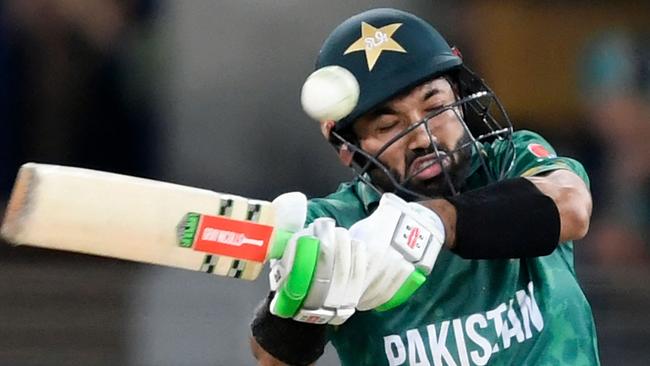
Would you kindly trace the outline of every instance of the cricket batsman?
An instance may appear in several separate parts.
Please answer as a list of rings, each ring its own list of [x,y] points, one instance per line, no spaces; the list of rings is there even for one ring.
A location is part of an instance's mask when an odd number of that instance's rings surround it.
[[[324,138],[334,146],[341,162],[355,170],[355,178],[328,196],[309,200],[307,226],[293,235],[282,259],[271,263],[271,291],[252,321],[251,348],[260,365],[310,365],[317,361],[329,341],[335,347],[342,365],[356,366],[399,365],[599,365],[594,318],[574,272],[573,240],[581,239],[588,230],[592,206],[588,177],[579,161],[557,155],[551,145],[538,133],[514,130],[497,96],[464,63],[459,53],[428,23],[407,12],[385,8],[366,11],[343,21],[325,40],[316,61],[316,70],[344,70],[339,76],[357,86],[353,107],[344,113],[319,113],[313,101],[303,99],[304,107],[318,117]],[[306,283],[302,266],[286,266],[290,259],[300,257],[301,245],[310,240],[319,242],[319,256],[313,275]],[[307,296],[296,296],[302,286]]]

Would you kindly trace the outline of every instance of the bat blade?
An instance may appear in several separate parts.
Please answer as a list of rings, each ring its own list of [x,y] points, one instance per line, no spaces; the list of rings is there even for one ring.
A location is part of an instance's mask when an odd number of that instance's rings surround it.
[[[24,245],[89,254],[180,268],[251,280],[256,278],[261,271],[272,234],[275,217],[269,202],[159,181],[87,169],[35,163],[26,163],[19,170],[1,228],[1,235],[14,245]],[[197,240],[188,241],[184,236],[188,225],[187,219],[190,212],[195,213],[199,225],[215,220],[222,220],[221,225],[208,230],[197,231]],[[251,225],[265,226],[268,236],[262,247],[255,235],[237,230],[250,230]],[[247,253],[255,250],[257,254],[253,258]],[[248,239],[238,242],[243,234]],[[230,220],[224,227],[223,220]]]

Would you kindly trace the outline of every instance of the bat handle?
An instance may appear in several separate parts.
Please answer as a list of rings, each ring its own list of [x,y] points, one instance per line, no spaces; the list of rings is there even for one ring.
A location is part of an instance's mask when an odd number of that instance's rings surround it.
[[[268,257],[271,259],[280,259],[283,254],[287,244],[293,235],[293,233],[289,231],[279,229],[275,231],[273,241],[271,244],[271,248]]]

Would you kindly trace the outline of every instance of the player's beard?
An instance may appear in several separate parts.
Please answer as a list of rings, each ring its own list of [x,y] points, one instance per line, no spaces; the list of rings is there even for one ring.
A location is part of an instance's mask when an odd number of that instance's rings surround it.
[[[399,181],[403,187],[424,196],[431,197],[441,197],[453,195],[452,187],[457,192],[461,191],[467,178],[470,166],[472,149],[471,138],[465,130],[455,147],[451,148],[441,145],[437,146],[437,150],[441,153],[442,161],[437,161],[445,171],[441,171],[437,176],[424,180],[418,180],[414,178],[409,179],[392,168],[388,167],[390,174]],[[401,196],[407,199],[413,199],[412,195],[402,191],[394,185],[382,170],[377,167],[369,171],[372,182],[384,192],[392,192]],[[410,153],[405,156],[405,164],[406,170],[408,173],[412,164],[417,158],[428,155],[435,152],[432,146],[430,149]]]

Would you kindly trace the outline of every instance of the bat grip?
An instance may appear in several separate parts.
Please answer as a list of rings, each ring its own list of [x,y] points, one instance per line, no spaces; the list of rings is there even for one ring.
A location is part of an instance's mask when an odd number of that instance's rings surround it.
[[[280,259],[283,254],[287,244],[294,233],[279,229],[275,231],[273,241],[271,244],[271,248],[268,257],[271,259]]]

